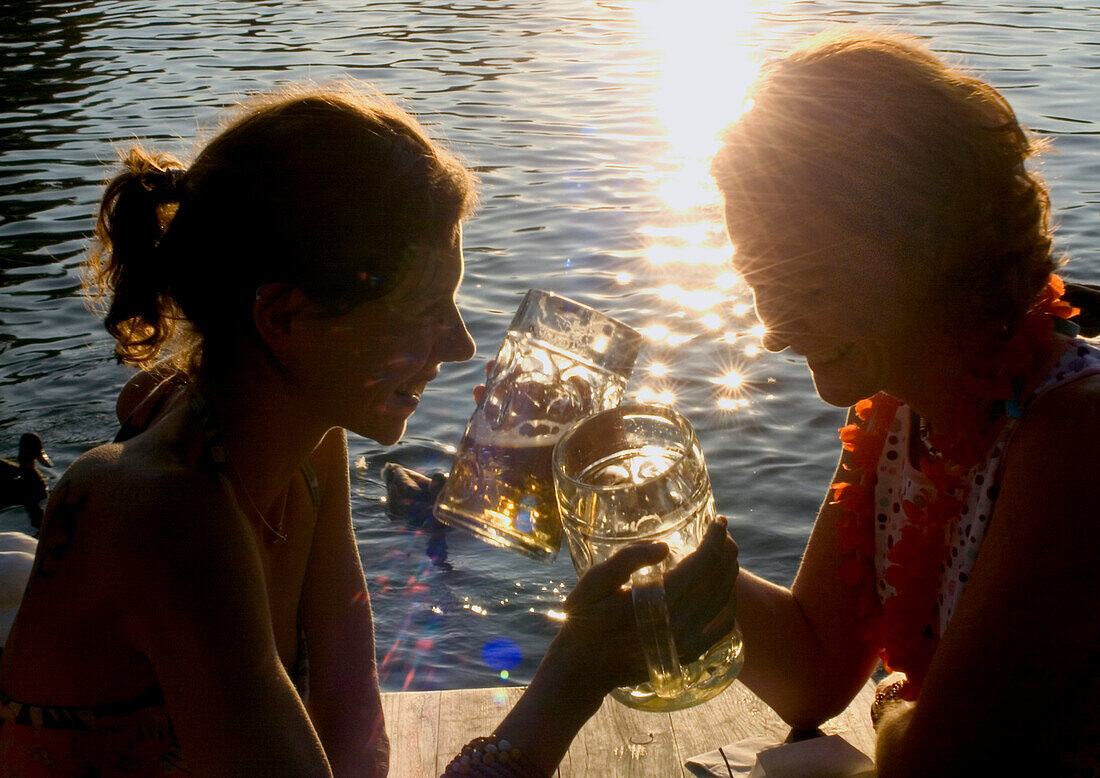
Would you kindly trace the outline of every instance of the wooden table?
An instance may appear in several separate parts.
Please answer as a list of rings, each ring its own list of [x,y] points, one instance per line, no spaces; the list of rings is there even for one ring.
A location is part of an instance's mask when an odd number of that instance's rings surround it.
[[[771,735],[780,743],[791,730],[772,710],[738,681],[711,702],[670,714],[637,712],[608,697],[596,715],[581,730],[558,769],[558,776],[590,776],[594,778],[692,776],[684,768],[684,761],[693,756],[748,737]],[[400,778],[438,776],[461,747],[475,736],[490,734],[524,690],[518,686],[486,689],[383,693],[383,703],[391,745],[391,775]],[[874,693],[874,683],[869,681],[847,710],[821,727],[826,734],[839,734],[864,753],[873,756],[874,736],[868,712]]]

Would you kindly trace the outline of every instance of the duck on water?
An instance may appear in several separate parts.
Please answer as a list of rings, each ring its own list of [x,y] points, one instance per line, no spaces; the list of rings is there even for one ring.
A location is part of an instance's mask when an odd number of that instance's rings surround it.
[[[45,477],[36,469],[39,463],[52,468],[52,462],[44,450],[41,438],[36,433],[26,433],[21,436],[17,461],[0,459],[0,509],[15,505],[24,505],[33,527],[37,530],[41,527],[44,503],[48,493],[48,487]]]

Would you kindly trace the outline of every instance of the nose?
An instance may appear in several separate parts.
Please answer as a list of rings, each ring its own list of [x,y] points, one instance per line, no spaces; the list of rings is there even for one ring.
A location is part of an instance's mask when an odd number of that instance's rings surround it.
[[[762,337],[761,342],[764,348],[770,352],[780,352],[787,348],[789,344],[777,333],[771,329],[766,329]]]
[[[437,341],[437,357],[439,362],[460,362],[469,360],[474,356],[476,349],[476,344],[466,327],[457,305],[452,304],[452,313],[441,326]]]
[[[796,324],[798,320],[797,314],[791,313],[781,301],[782,296],[773,292],[753,287],[754,307],[757,317],[765,327],[765,331],[762,337],[762,344],[765,349],[771,352],[781,352],[790,345],[787,339],[789,333],[796,329]]]

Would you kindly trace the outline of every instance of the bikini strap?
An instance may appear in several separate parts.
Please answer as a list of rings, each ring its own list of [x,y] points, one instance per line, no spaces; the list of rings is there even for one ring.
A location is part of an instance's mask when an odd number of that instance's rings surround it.
[[[227,461],[226,451],[222,442],[219,428],[214,410],[197,387],[192,386],[189,395],[189,403],[192,411],[199,423],[204,435],[206,444],[206,452],[221,478],[224,478],[224,472]]]
[[[308,487],[312,505],[315,513],[319,511],[321,499],[321,491],[319,481],[311,463],[308,459],[302,463],[300,470]]]
[[[205,435],[208,453],[220,476],[223,476],[227,461],[227,455],[220,436],[220,431],[214,410],[197,388],[193,387],[190,393],[191,407]],[[321,499],[321,491],[318,477],[308,458],[299,467],[308,489],[312,506],[315,513],[319,510]]]

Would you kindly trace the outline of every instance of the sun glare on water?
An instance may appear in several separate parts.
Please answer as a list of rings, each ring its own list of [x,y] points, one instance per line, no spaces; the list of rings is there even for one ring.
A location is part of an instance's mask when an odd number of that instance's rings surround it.
[[[659,118],[667,129],[672,154],[681,162],[680,170],[660,183],[661,196],[673,207],[683,209],[712,202],[717,195],[707,169],[709,159],[717,149],[720,130],[743,110],[744,96],[758,69],[753,59],[753,49],[747,42],[741,43],[755,21],[753,9],[761,3],[748,0],[647,0],[632,6],[637,19],[646,27],[662,57],[662,71],[654,98]]]
[[[662,65],[652,98],[655,113],[666,131],[664,146],[655,155],[658,178],[656,188],[665,207],[639,232],[644,243],[645,272],[636,274],[631,281],[645,284],[662,316],[642,329],[652,347],[661,350],[636,396],[636,400],[669,403],[676,401],[676,380],[703,378],[711,397],[709,404],[719,412],[737,411],[752,402],[742,373],[723,366],[701,377],[697,366],[675,365],[678,349],[697,340],[708,349],[735,348],[740,360],[753,357],[761,350],[747,342],[760,337],[747,288],[728,263],[732,254],[723,227],[720,195],[709,173],[710,160],[719,147],[721,130],[744,110],[746,91],[758,72],[759,51],[751,40],[763,0],[642,0],[630,6]]]

